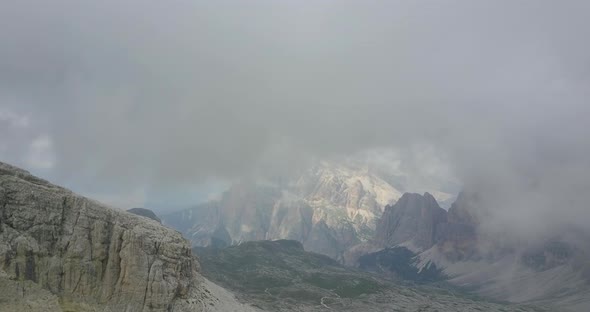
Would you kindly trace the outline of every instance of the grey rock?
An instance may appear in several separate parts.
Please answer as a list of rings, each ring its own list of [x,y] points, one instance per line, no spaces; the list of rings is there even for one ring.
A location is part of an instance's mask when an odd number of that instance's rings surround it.
[[[0,270],[0,311],[13,312],[11,311],[28,312],[61,312],[63,311],[59,304],[57,296],[44,289],[39,285],[31,281],[26,280],[22,281],[11,279],[9,277],[5,272]]]
[[[395,205],[387,206],[380,220],[378,221],[376,233],[376,242],[384,247],[391,247],[403,244],[408,245],[407,247],[414,250],[425,250],[433,246],[436,242],[436,236],[439,226],[447,222],[446,211],[439,207],[434,197],[427,192],[423,195],[412,193],[405,193],[398,201]]]
[[[128,209],[127,212],[146,217],[153,220],[159,222],[157,223],[161,223],[161,221],[154,212],[148,209],[144,208],[130,208],[132,209]]]
[[[266,236],[267,239],[275,239],[279,238],[284,239],[288,239],[302,241],[307,241],[312,227],[313,209],[304,200],[298,199],[289,199],[284,197],[276,202],[273,208],[269,229]]]
[[[23,170],[0,162],[0,268],[6,273],[4,277],[0,276],[2,287],[11,289],[11,285],[36,285],[59,298],[62,310],[71,311],[202,311],[206,304],[214,306],[218,300],[216,296],[232,298],[221,290],[214,294],[207,287],[208,282],[198,273],[199,263],[192,254],[189,243],[179,233],[146,218],[108,207],[36,177]],[[248,309],[232,300],[225,303],[240,311]],[[41,296],[49,310],[53,309],[51,297]]]
[[[475,209],[478,198],[477,193],[465,192],[461,192],[454,203],[450,207],[447,214],[447,222],[439,226],[437,233],[437,246],[440,252],[444,254],[447,259],[451,261],[476,260],[480,259],[484,256],[480,254],[478,228],[481,218]]]

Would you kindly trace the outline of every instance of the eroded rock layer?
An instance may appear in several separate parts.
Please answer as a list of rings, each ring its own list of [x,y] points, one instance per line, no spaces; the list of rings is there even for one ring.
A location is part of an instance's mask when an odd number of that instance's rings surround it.
[[[32,289],[40,288],[58,297],[61,309],[68,311],[201,311],[207,303],[213,305],[217,298],[204,287],[204,280],[198,272],[200,266],[192,254],[188,242],[177,232],[162,226],[158,222],[120,210],[107,207],[97,202],[77,195],[66,189],[53,185],[22,170],[0,162],[0,268],[2,272],[3,287],[11,290],[11,285],[32,285]],[[23,309],[29,304],[22,304]],[[47,302],[53,302],[50,297]]]

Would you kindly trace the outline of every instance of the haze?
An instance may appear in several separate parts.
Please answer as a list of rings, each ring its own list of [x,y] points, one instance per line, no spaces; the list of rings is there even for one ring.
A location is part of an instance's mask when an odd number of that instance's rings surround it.
[[[189,203],[199,201],[238,177],[288,173],[316,159],[346,158],[387,151],[408,175],[416,177],[413,187],[427,189],[430,182],[454,189],[457,184],[481,194],[489,226],[529,238],[548,228],[571,226],[587,227],[590,216],[586,192],[590,189],[590,167],[588,129],[590,89],[590,3],[586,1],[267,1],[51,1],[4,0],[0,5],[0,158],[83,193],[120,206],[158,202]]]

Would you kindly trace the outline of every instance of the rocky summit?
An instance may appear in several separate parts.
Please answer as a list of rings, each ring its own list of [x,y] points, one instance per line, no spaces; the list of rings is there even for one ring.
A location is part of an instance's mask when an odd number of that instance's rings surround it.
[[[446,211],[439,206],[436,200],[431,194],[427,193],[423,195],[412,193],[406,193],[393,205],[387,206],[382,216],[378,221],[375,239],[378,245],[389,246],[405,245],[414,250],[424,250],[430,248],[436,241],[437,232],[442,224],[446,223],[447,219],[446,215]]]
[[[191,252],[190,245],[179,233],[161,225],[156,221],[120,210],[111,208],[38,178],[25,171],[0,162],[0,311],[125,311],[129,312],[150,311],[253,311],[254,309],[237,302],[230,293],[200,276],[198,262]]]
[[[390,184],[365,168],[323,162],[289,178],[269,181],[245,181],[235,184],[219,199],[162,217],[164,224],[177,229],[192,241],[193,246],[207,246],[221,243],[227,245],[236,244],[240,242],[267,239],[291,239],[301,241],[306,249],[327,255],[335,259],[341,260],[345,251],[353,246],[371,239],[374,235],[377,221],[386,205],[396,201],[402,194]]]
[[[128,209],[127,212],[146,217],[147,218],[151,219],[158,222],[159,223],[161,223],[161,221],[154,212],[148,209],[144,208],[130,208],[132,209]]]

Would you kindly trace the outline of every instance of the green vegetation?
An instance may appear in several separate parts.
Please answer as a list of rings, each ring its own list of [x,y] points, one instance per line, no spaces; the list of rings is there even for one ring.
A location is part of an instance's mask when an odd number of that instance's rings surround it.
[[[239,245],[220,249],[212,248],[195,248],[194,253],[199,257],[203,275],[224,287],[232,290],[244,300],[267,311],[325,311],[329,308],[338,311],[533,311],[532,308],[515,307],[501,303],[494,303],[463,292],[440,279],[439,271],[434,267],[419,273],[413,265],[414,255],[405,248],[388,250],[377,258],[373,259],[389,272],[393,269],[396,277],[402,276],[407,279],[384,279],[386,271],[376,271],[381,276],[343,266],[327,256],[304,251],[300,242],[287,240],[246,242]],[[423,310],[430,307],[435,309]]]
[[[317,302],[321,297],[328,296],[347,298],[354,298],[364,294],[376,293],[384,287],[378,280],[366,273],[345,268],[332,259],[320,254],[305,252],[299,242],[287,240],[247,242],[240,245],[222,249],[206,248],[195,248],[195,253],[199,256],[204,276],[227,287],[242,292],[254,294],[271,294],[276,297]]]

